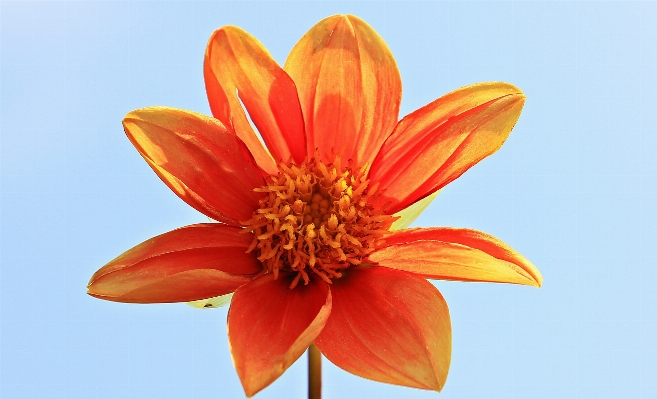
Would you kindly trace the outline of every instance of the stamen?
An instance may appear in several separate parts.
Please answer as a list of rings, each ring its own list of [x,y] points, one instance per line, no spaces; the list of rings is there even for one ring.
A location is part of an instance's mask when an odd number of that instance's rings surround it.
[[[260,202],[260,209],[255,210],[251,219],[242,223],[244,233],[253,233],[253,241],[247,252],[255,251],[266,272],[273,273],[275,279],[282,273],[297,273],[290,285],[291,290],[302,280],[307,285],[313,276],[330,284],[334,278],[340,278],[349,267],[358,265],[374,250],[374,246],[388,231],[395,219],[370,205],[377,194],[378,184],[371,185],[365,175],[366,167],[358,168],[349,161],[349,166],[343,167],[340,157],[336,157],[333,163],[322,163],[317,153],[310,161],[301,165],[279,164],[279,174],[270,176],[268,185],[254,190],[263,193],[268,193]]]

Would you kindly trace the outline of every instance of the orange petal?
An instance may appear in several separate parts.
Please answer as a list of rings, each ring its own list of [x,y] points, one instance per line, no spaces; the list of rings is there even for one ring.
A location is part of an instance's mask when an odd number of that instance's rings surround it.
[[[232,126],[237,135],[245,142],[262,168],[272,174],[277,172],[276,165],[261,144],[251,126],[240,103],[241,100],[275,160],[287,162],[292,160],[300,164],[306,157],[306,146],[303,119],[296,88],[292,80],[258,40],[240,28],[228,26],[215,31],[209,41],[205,54],[204,73],[207,92],[213,115],[227,126]]]
[[[323,160],[333,160],[333,154],[342,154],[346,159],[353,158],[359,166],[371,162],[386,138],[391,132],[397,122],[401,95],[401,79],[393,55],[381,37],[365,22],[354,16],[335,15],[322,20],[305,34],[290,53],[284,67],[296,83],[305,119],[309,154],[318,148]]]
[[[463,87],[440,98],[408,115],[399,122],[392,135],[387,139],[373,163],[370,172],[371,182],[381,182],[380,188],[388,190],[376,202],[377,206],[391,213],[397,212],[438,190],[458,177],[478,162],[498,150],[507,138],[519,117],[525,98],[519,89],[507,83],[482,83]]]
[[[240,286],[250,281],[253,275],[262,270],[262,266],[253,254],[245,253],[253,238],[252,234],[240,234],[241,229],[216,223],[192,225],[168,232],[150,239],[127,251],[104,266],[93,275],[88,286],[88,294],[98,298],[119,302],[148,303],[183,302],[208,298],[233,292]]]
[[[539,271],[532,263],[499,239],[485,233],[474,230],[453,228],[419,228],[399,231],[385,237],[385,246],[369,256],[369,261],[377,263],[382,266],[419,274],[429,278],[447,280],[513,283],[541,287],[542,277]]]
[[[228,317],[228,332],[232,355],[234,364],[247,396],[252,396],[273,382],[293,363],[299,358],[322,330],[331,311],[331,295],[326,284],[318,280],[312,281],[308,286],[300,284],[293,289],[288,288],[291,282],[287,275],[281,275],[275,280],[272,274],[267,274],[238,289],[234,294]]]
[[[258,208],[258,201],[262,194],[253,192],[254,188],[264,186],[265,182],[261,172],[245,145],[216,119],[189,111],[163,107],[149,107],[130,112],[123,121],[124,128],[129,139],[161,179],[180,197],[191,206],[213,219],[234,225],[240,225],[239,221],[250,219],[254,210]]]
[[[445,383],[451,358],[451,327],[448,308],[442,296],[434,286],[423,278],[407,273],[379,267],[349,269],[345,276],[331,285],[333,308],[326,326],[315,342],[320,351],[334,364],[353,374],[373,380],[406,386],[440,391]]]

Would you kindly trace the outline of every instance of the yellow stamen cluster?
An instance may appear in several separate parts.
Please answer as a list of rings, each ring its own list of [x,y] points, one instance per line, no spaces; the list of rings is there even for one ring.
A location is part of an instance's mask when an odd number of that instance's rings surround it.
[[[343,168],[339,158],[332,164],[323,164],[317,156],[301,166],[280,164],[278,175],[270,177],[268,185],[254,190],[269,194],[260,201],[260,207],[249,221],[243,222],[246,232],[254,232],[254,240],[247,252],[255,250],[266,271],[278,278],[280,272],[297,273],[289,288],[294,288],[301,279],[307,284],[313,274],[330,284],[332,279],[341,277],[344,269],[358,264],[373,251],[375,242],[387,233],[395,218],[373,208],[370,204],[377,187],[368,187],[369,183],[364,174],[364,168],[359,170],[349,166]]]

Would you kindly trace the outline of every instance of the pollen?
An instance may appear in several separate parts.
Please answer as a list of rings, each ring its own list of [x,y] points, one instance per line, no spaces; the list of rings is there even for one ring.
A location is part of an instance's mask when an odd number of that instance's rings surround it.
[[[359,265],[374,249],[375,243],[388,233],[390,227],[396,218],[374,208],[370,204],[377,194],[377,185],[371,185],[365,174],[365,168],[358,168],[351,164],[343,167],[338,156],[333,163],[322,163],[316,153],[314,158],[300,166],[280,163],[278,175],[269,176],[268,184],[254,190],[268,194],[259,201],[260,208],[255,211],[251,219],[243,223],[243,233],[253,232],[254,239],[247,252],[255,251],[262,264],[265,273],[272,273],[276,279],[282,272],[294,276],[290,285],[291,290],[301,281],[307,285],[312,278],[318,278],[330,284],[334,278],[341,278],[347,268]]]

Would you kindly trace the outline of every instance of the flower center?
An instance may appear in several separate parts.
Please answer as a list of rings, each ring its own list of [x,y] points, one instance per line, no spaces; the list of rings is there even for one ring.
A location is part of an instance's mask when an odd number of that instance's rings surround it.
[[[313,275],[329,283],[342,276],[346,268],[361,264],[362,260],[374,250],[375,242],[387,233],[395,218],[373,208],[370,204],[377,191],[376,185],[369,186],[369,181],[364,174],[364,168],[360,169],[351,166],[342,167],[339,156],[332,164],[321,163],[317,155],[310,161],[299,166],[291,164],[279,164],[279,174],[270,176],[268,185],[254,190],[269,194],[259,201],[260,207],[249,221],[243,222],[246,232],[254,231],[254,239],[247,253],[255,250],[267,273],[273,273],[276,279],[281,272],[296,273],[289,288],[293,288],[302,280],[307,285]]]

